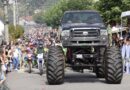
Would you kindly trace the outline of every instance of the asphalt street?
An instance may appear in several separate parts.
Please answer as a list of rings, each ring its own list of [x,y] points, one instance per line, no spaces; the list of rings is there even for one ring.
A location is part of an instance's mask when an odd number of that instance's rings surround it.
[[[7,75],[7,79],[6,84],[7,82],[7,87],[11,90],[46,90],[45,87],[46,86],[44,82],[45,81],[43,77],[44,76],[39,75],[39,71],[35,69],[34,69],[32,73],[31,74],[26,71],[27,72],[23,72],[19,71],[18,72],[16,71],[12,72]]]
[[[8,75],[7,82],[6,80],[7,85],[10,90],[130,90],[130,75],[126,74],[124,74],[123,79],[121,84],[116,84],[118,85],[112,84],[107,84],[105,81],[105,79],[100,79],[96,78],[95,74],[90,72],[78,73],[80,72],[74,72],[70,70],[66,70],[65,81],[63,84],[59,85],[48,85],[46,78],[46,76],[45,74],[41,76],[40,77],[39,72],[38,70],[34,70],[34,72],[30,74],[26,72],[13,72],[9,74]]]

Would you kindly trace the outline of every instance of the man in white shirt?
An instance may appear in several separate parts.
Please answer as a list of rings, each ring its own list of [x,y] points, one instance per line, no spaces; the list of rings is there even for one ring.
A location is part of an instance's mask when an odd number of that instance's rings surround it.
[[[18,45],[16,44],[14,48],[13,55],[13,59],[14,69],[17,70],[18,70],[19,62],[19,56]]]

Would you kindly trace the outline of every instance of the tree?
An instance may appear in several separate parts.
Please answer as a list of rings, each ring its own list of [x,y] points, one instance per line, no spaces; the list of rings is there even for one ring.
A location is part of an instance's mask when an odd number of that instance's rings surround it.
[[[43,12],[41,12],[33,16],[33,18],[36,23],[43,24],[44,22],[43,16]]]
[[[103,17],[103,18],[106,23],[111,23],[109,24],[115,23],[119,23],[120,21],[121,12],[125,11],[130,10],[130,0],[117,0],[119,1],[115,0],[99,0],[99,2],[98,0],[96,4],[95,2],[96,9],[99,10],[99,11]]]
[[[130,0],[122,0],[122,11],[125,11],[130,10]]]
[[[45,23],[50,26],[55,27],[59,26],[61,17],[62,17],[65,11],[70,10],[82,10],[93,9],[93,0],[60,0],[60,1],[46,12],[40,13]],[[38,16],[37,19],[39,18]]]
[[[94,9],[98,10],[101,14],[103,18],[106,23],[113,24],[120,23],[120,20],[121,12],[125,11],[130,10],[130,0],[117,0],[119,1],[115,0],[96,0],[98,1],[94,0],[60,0],[60,2],[59,2],[50,9],[49,10],[45,12],[39,13],[39,16],[35,17],[35,21],[39,21],[41,22],[43,21],[48,24],[47,25],[51,26],[56,27],[60,24],[60,20],[63,15],[64,12],[68,10],[81,10]]]
[[[117,21],[115,22],[119,22],[120,18],[119,18],[122,11],[120,6],[122,5],[122,0],[118,0],[118,3],[117,0],[100,0],[99,2],[98,0],[96,7],[97,5],[97,8],[101,13],[103,17],[105,22],[108,23]]]

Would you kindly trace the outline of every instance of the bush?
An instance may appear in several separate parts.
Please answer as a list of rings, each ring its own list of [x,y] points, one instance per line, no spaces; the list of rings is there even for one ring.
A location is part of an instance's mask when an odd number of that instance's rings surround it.
[[[9,27],[9,34],[10,40],[13,40],[14,41],[22,36],[23,36],[24,32],[24,28],[22,26],[18,25],[16,25],[16,29],[13,24],[10,24]]]

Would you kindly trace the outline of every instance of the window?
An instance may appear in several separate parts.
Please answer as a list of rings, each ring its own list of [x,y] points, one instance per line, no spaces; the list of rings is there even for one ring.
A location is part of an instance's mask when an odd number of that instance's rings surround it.
[[[63,17],[62,22],[63,24],[70,23],[83,23],[92,24],[99,23],[103,23],[101,18],[99,14],[95,12],[70,12],[66,13]]]

